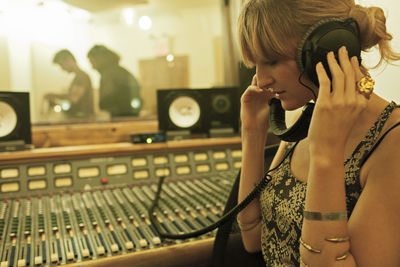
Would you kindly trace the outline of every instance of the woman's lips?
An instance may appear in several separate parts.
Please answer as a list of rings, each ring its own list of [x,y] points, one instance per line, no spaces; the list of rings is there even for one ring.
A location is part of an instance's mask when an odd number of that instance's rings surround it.
[[[273,91],[274,94],[279,95],[283,94],[285,91]]]
[[[276,95],[277,96],[281,95],[282,94],[286,92],[284,90],[278,91],[276,91],[272,88],[267,88],[268,91]]]

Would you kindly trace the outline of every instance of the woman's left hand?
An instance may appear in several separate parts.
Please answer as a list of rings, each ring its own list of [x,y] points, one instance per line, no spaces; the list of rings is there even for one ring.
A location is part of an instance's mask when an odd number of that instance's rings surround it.
[[[317,64],[316,69],[320,86],[318,96],[314,110],[309,130],[310,148],[313,152],[329,153],[333,150],[341,149],[343,150],[352,128],[356,123],[358,118],[361,113],[367,106],[368,98],[357,90],[356,83],[364,76],[361,72],[357,57],[349,58],[346,47],[341,47],[338,52],[339,58],[339,63],[335,58],[333,52],[328,52],[327,59],[332,78],[332,82],[329,78],[321,62]]]

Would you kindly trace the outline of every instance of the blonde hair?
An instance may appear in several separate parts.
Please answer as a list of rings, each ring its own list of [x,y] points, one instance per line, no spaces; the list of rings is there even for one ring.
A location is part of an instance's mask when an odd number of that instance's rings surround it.
[[[376,68],[383,62],[388,62],[400,60],[400,54],[393,51],[389,44],[393,36],[386,31],[386,18],[383,10],[379,7],[365,7],[355,4],[353,0],[246,0],[243,4],[239,15],[237,31],[239,40],[239,46],[245,65],[249,67],[254,66],[256,61],[271,61],[283,59],[294,59],[297,46],[306,31],[313,25],[322,19],[336,17],[345,18],[352,17],[359,23],[362,50],[367,51],[373,47],[378,46],[381,57],[378,63],[371,68]]]

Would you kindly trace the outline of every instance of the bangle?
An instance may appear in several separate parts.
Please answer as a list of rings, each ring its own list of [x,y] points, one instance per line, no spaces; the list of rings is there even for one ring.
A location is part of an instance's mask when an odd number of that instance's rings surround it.
[[[350,240],[350,237],[346,236],[348,237],[339,237],[325,238],[326,241],[336,243],[346,242]]]
[[[343,220],[347,219],[347,213],[346,211],[334,212],[330,212],[324,213],[320,212],[304,211],[303,213],[304,219],[310,220],[325,221],[332,221]]]
[[[321,253],[321,250],[318,250],[314,248],[310,245],[304,242],[302,238],[300,236],[300,240],[299,238],[300,243],[304,248],[313,253]]]
[[[336,257],[335,260],[338,261],[344,260],[347,259],[348,255],[347,251],[346,253],[341,256]],[[300,267],[307,267],[309,266],[305,264],[301,256],[299,258]]]
[[[350,237],[346,236],[347,237],[337,237],[325,238],[325,241],[336,243],[339,243],[346,242],[350,241]],[[348,257],[348,253],[347,252],[340,256],[336,257],[335,260],[338,261],[344,260]]]
[[[338,261],[344,260],[348,257],[348,253],[347,252],[341,256],[336,257],[335,260]]]
[[[237,216],[237,222],[240,230],[243,232],[249,231],[255,228],[261,221],[262,217],[260,216],[256,218],[256,219],[249,223],[244,223],[240,222],[240,221]]]
[[[310,252],[315,253],[321,253],[321,250],[316,249],[312,247],[312,246],[308,244],[300,237],[299,241],[300,243],[304,248]],[[337,243],[350,241],[349,240],[351,239],[348,237],[333,237],[331,238],[325,238],[326,241]],[[336,257],[335,258],[336,261],[346,260],[349,254],[346,251],[343,255]],[[300,263],[300,267],[307,267],[306,263],[305,265],[300,255],[300,260],[299,258]]]

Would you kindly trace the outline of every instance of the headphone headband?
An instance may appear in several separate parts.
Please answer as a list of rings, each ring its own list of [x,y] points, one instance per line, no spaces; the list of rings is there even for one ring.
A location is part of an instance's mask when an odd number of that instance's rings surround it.
[[[308,29],[299,43],[296,53],[296,62],[299,68],[301,74],[306,73],[309,79],[318,86],[318,80],[315,69],[315,65],[319,62],[322,62],[329,77],[331,77],[326,57],[327,52],[333,51],[337,55],[337,50],[342,46],[346,46],[350,56],[356,56],[360,59],[361,46],[359,29],[357,21],[353,18],[342,18],[335,17],[331,18],[326,18],[319,21]],[[354,28],[351,24],[354,24]]]
[[[324,24],[330,22],[343,22],[344,18],[333,17],[331,18],[326,18],[319,21],[310,27],[305,33],[299,43],[296,50],[296,62],[299,67],[301,74],[304,70],[303,61],[303,56],[302,56],[305,43],[309,39],[310,35],[314,32],[315,29]]]

